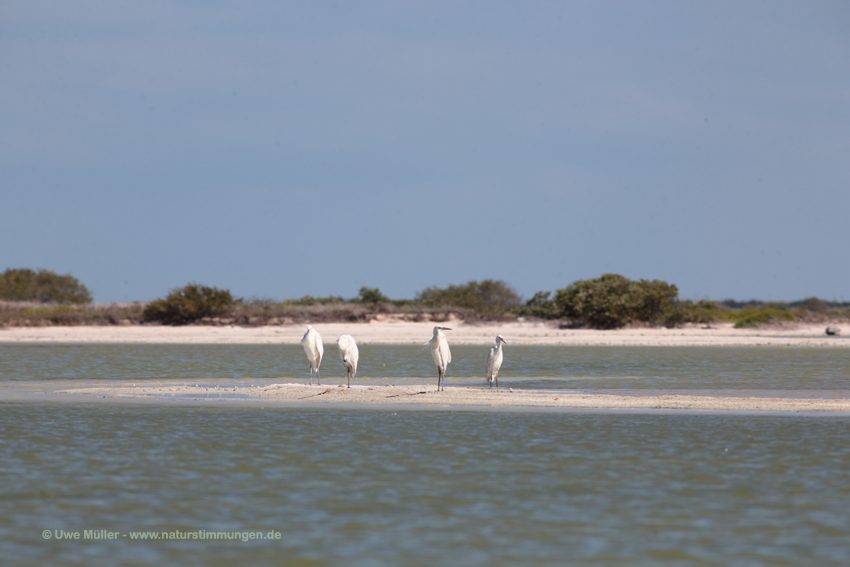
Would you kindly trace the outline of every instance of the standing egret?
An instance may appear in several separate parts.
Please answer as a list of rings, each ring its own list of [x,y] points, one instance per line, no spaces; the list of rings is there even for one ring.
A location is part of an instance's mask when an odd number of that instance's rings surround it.
[[[438,392],[442,387],[442,383],[446,370],[447,366],[451,361],[451,354],[446,336],[441,330],[451,330],[449,327],[435,326],[433,330],[433,337],[428,343],[430,347],[431,354],[438,371]]]
[[[490,350],[486,362],[486,378],[491,388],[495,380],[496,387],[498,387],[498,373],[503,360],[502,344],[507,344],[503,337],[500,335],[496,335],[496,344]]]
[[[320,385],[319,370],[324,349],[320,334],[308,324],[307,330],[301,341],[303,347],[310,363],[310,385],[312,385],[312,375],[315,370],[318,384]]]
[[[348,378],[348,386],[350,389],[350,381],[356,374],[359,357],[359,350],[354,339],[351,335],[346,334],[339,337],[337,341],[339,349],[340,357],[346,369]]]

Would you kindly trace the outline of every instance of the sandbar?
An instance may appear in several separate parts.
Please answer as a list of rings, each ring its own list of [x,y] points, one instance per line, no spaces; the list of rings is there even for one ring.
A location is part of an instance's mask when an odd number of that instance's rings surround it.
[[[252,400],[271,403],[320,406],[380,406],[387,405],[414,406],[427,409],[474,407],[507,408],[546,408],[717,411],[724,412],[781,412],[850,413],[850,399],[800,397],[738,396],[691,395],[658,393],[625,395],[620,393],[585,392],[574,390],[545,390],[450,386],[438,392],[435,385],[353,385],[349,388],[342,384],[311,385],[292,383],[223,387],[211,385],[124,385],[68,388],[58,389],[48,393],[95,400],[172,400],[208,402],[220,402]]]
[[[541,390],[450,386],[438,393],[434,384],[412,385],[408,378],[405,385],[313,386],[295,383],[223,388],[213,385],[107,385],[95,387],[77,386],[43,393],[65,395],[77,399],[104,400],[162,400],[166,398],[217,402],[256,400],[282,404],[367,407],[391,404],[424,408],[478,407],[507,408],[550,408],[759,412],[791,412],[850,413],[850,398],[817,398],[754,396],[723,396],[661,392],[656,395],[589,392],[573,390]],[[522,322],[495,324],[469,324],[456,321],[443,324],[453,329],[446,333],[452,345],[492,345],[495,336],[500,333],[510,345],[738,347],[850,347],[850,335],[826,336],[824,324],[736,330],[730,323],[704,326],[691,325],[676,329],[638,327],[613,330],[563,329],[548,322]],[[261,327],[132,325],[128,326],[19,327],[0,329],[0,343],[297,344],[306,330],[306,325],[285,325]],[[317,323],[314,327],[330,342],[343,334],[352,334],[359,344],[402,344],[423,345],[431,336],[434,323],[385,321],[368,323]]]

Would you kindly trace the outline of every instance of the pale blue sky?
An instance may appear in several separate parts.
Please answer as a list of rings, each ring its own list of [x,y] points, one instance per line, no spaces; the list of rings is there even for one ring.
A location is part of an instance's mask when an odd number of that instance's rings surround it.
[[[236,296],[286,298],[305,294],[355,296],[361,286],[378,287],[392,298],[411,297],[424,287],[492,278],[505,280],[526,297],[609,272],[676,283],[683,298],[795,300],[811,296],[850,301],[850,2],[342,2],[44,1],[0,1],[0,267],[40,267],[74,275],[92,289],[96,302],[152,299],[191,281],[230,289]]]

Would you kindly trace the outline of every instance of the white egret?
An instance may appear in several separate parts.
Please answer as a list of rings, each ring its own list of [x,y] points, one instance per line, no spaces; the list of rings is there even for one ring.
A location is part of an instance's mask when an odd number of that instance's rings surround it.
[[[312,386],[312,375],[315,370],[318,383],[320,386],[319,369],[324,350],[321,335],[308,324],[307,330],[301,341],[303,347],[310,363],[310,383]]]
[[[348,387],[350,387],[350,381],[352,377],[356,376],[357,366],[359,358],[359,350],[354,339],[351,335],[346,334],[339,337],[337,341],[339,349],[340,357],[346,369],[348,378]]]
[[[507,344],[503,337],[500,335],[496,335],[496,344],[490,350],[487,358],[485,367],[486,371],[486,378],[491,388],[492,388],[494,380],[497,388],[498,386],[498,373],[503,360],[502,344]]]
[[[431,354],[438,371],[438,392],[442,387],[442,383],[446,370],[447,366],[451,361],[451,354],[446,336],[441,330],[451,330],[449,327],[435,326],[433,330],[433,337],[428,343],[430,347]]]

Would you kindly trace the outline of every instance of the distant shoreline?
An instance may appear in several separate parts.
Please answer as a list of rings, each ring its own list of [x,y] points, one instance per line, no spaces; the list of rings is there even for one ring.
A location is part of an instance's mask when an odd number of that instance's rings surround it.
[[[708,326],[687,325],[680,328],[647,328],[637,327],[609,330],[583,329],[562,329],[548,322],[530,322],[471,324],[455,321],[442,324],[453,328],[447,334],[450,344],[484,345],[493,343],[495,336],[500,333],[506,340],[508,349],[513,345],[616,346],[781,346],[850,348],[850,325],[843,325],[843,335],[829,336],[825,334],[826,324],[800,324],[778,327],[735,329],[731,323],[719,323]],[[258,327],[215,326],[106,325],[90,326],[11,327],[0,328],[0,343],[33,343],[204,344],[298,344],[306,329],[306,325],[285,325]],[[359,344],[423,344],[430,339],[434,323],[424,322],[360,322],[356,323],[315,323],[314,327],[321,333],[326,344],[343,334],[351,334]]]

